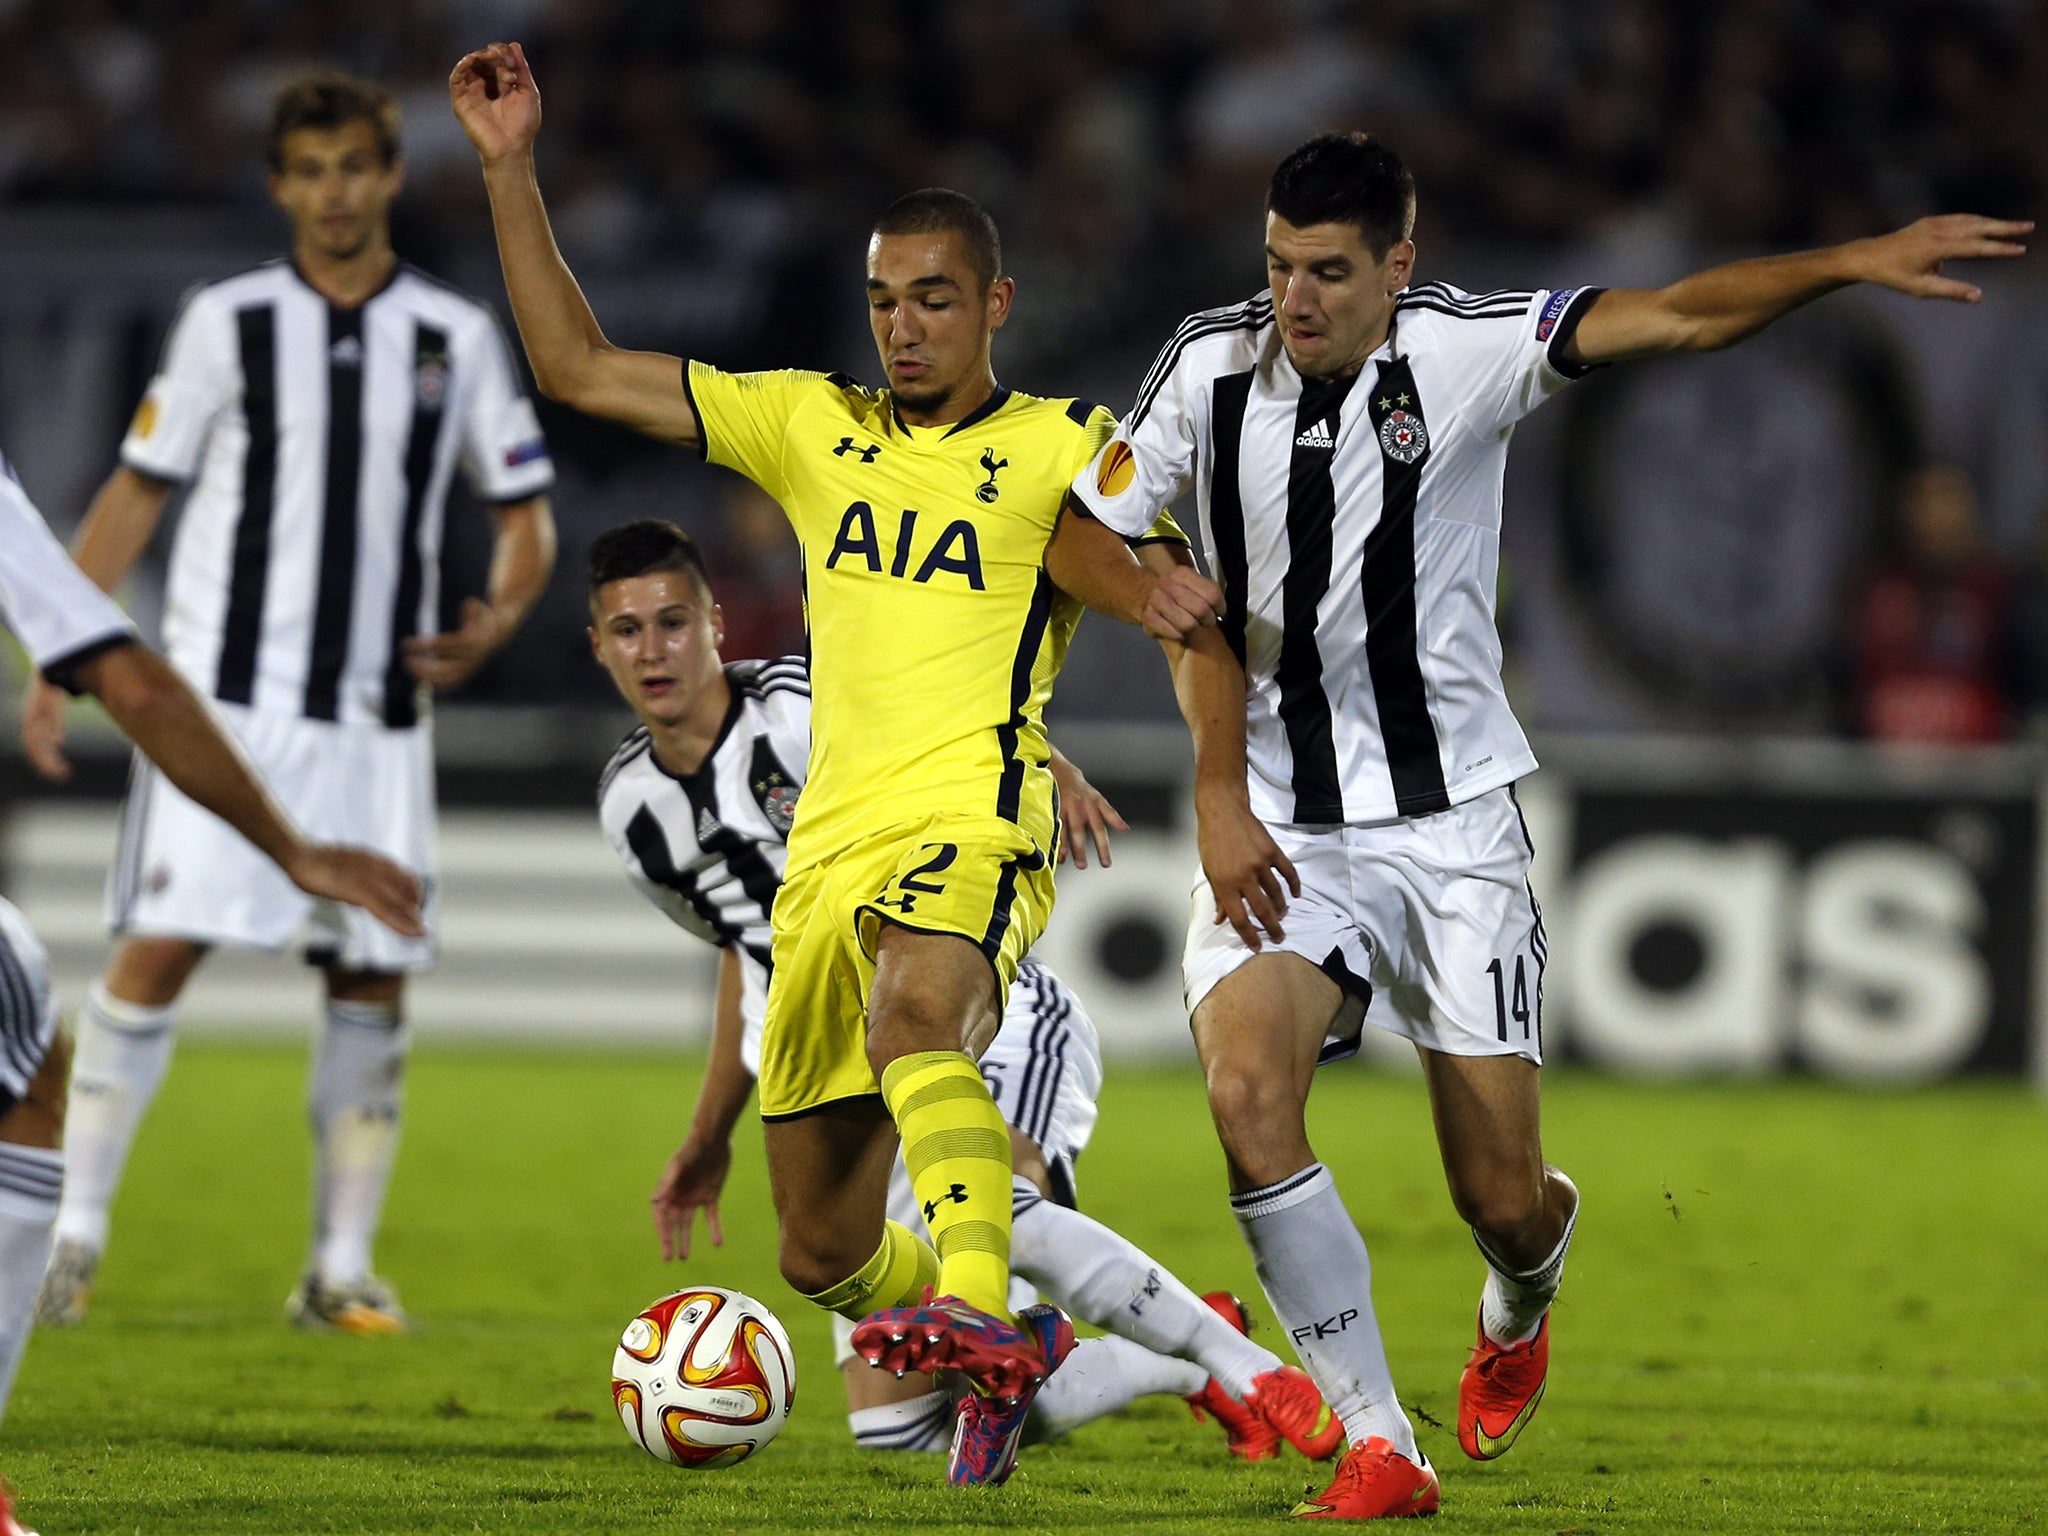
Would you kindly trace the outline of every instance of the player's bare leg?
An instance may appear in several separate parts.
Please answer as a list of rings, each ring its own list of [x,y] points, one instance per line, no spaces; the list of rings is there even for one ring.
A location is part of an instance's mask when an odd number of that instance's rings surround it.
[[[119,940],[102,977],[90,990],[79,1024],[66,1151],[66,1174],[48,1272],[37,1308],[37,1321],[46,1326],[70,1326],[82,1322],[109,1232],[110,1212],[141,1122],[163,1082],[174,1049],[177,1000],[209,950],[205,945],[176,937],[130,936]]]
[[[0,1264],[0,1416],[4,1414],[13,1381],[31,1331],[38,1293],[50,1252],[64,1165],[62,1148],[65,1113],[65,1088],[71,1064],[70,1042],[61,1033],[55,1036],[23,1097],[0,1120]]]
[[[1545,1388],[1549,1339],[1546,1314],[1560,1283],[1578,1204],[1578,1192],[1566,1175],[1543,1160],[1540,1141],[1539,1070],[1521,1056],[1461,1057],[1421,1050],[1441,1152],[1454,1205],[1470,1226],[1489,1269],[1480,1307],[1478,1341],[1460,1383],[1458,1429],[1461,1448],[1478,1460],[1504,1454],[1533,1415]]]
[[[795,1290],[828,1309],[856,1319],[878,1305],[891,1305],[916,1294],[907,1275],[900,1282],[884,1270],[917,1268],[927,1283],[936,1276],[936,1261],[885,1264],[863,1280],[864,1271],[883,1254],[889,1233],[885,1215],[887,1183],[897,1144],[894,1125],[879,1101],[854,1101],[832,1104],[795,1118],[765,1122],[764,1141],[771,1191],[779,1226],[778,1257],[782,1276]]]
[[[1341,1421],[1352,1448],[1329,1491],[1296,1513],[1314,1514],[1341,1506],[1351,1518],[1399,1511],[1361,1507],[1383,1483],[1406,1501],[1435,1486],[1395,1392],[1372,1304],[1369,1254],[1327,1171],[1316,1159],[1306,1134],[1305,1107],[1322,1043],[1344,999],[1338,985],[1305,958],[1270,950],[1252,958],[1213,987],[1194,1011],[1193,1028],[1217,1131],[1228,1161],[1232,1206],[1269,1301],[1325,1401]],[[1354,1488],[1367,1461],[1376,1469],[1369,1489]]]
[[[308,1115],[314,1143],[311,1238],[305,1274],[287,1304],[288,1317],[298,1326],[367,1335],[402,1332],[406,1320],[392,1288],[373,1273],[372,1250],[394,1165],[400,1133],[407,1038],[404,1015],[405,976],[400,973],[360,970],[327,966],[324,1026],[309,1078]]]

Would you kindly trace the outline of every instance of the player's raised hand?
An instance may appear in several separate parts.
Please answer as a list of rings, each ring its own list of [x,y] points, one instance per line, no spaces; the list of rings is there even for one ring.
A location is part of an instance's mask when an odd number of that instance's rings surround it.
[[[722,1232],[717,1203],[731,1166],[730,1141],[700,1138],[694,1134],[668,1159],[650,1201],[655,1229],[660,1240],[663,1260],[688,1259],[695,1213],[702,1208],[712,1245],[722,1246]]]
[[[1078,766],[1055,748],[1051,750],[1049,766],[1058,790],[1065,833],[1055,861],[1063,864],[1070,855],[1077,869],[1087,869],[1089,844],[1092,839],[1102,866],[1109,867],[1112,862],[1108,832],[1129,830],[1128,825],[1110,802],[1087,779]]]
[[[1261,931],[1275,940],[1285,938],[1281,920],[1287,909],[1289,893],[1300,895],[1299,873],[1247,805],[1235,805],[1220,809],[1203,809],[1198,815],[1198,843],[1204,872],[1215,900],[1217,922],[1229,921],[1247,947],[1256,952],[1262,947]]]
[[[360,907],[397,933],[410,938],[424,937],[425,929],[421,913],[422,885],[417,876],[385,857],[365,849],[311,843],[284,861],[283,868],[294,884],[309,895]]]
[[[506,628],[491,605],[473,597],[464,600],[461,627],[454,632],[408,638],[403,646],[406,669],[416,678],[443,693],[458,686],[475,672],[506,637]]]
[[[1175,566],[1161,574],[1147,601],[1142,622],[1147,633],[1160,640],[1185,641],[1202,625],[1214,623],[1227,611],[1224,596],[1220,587],[1191,566]]]
[[[71,777],[71,766],[62,751],[66,730],[65,714],[68,701],[65,693],[39,676],[32,676],[24,689],[21,710],[21,731],[24,754],[36,772],[49,781],[64,783]]]
[[[465,56],[452,71],[449,81],[451,104],[460,124],[486,163],[529,149],[541,128],[541,100],[520,43],[496,43]]]
[[[1943,262],[1960,259],[2021,257],[2027,251],[2022,239],[2034,229],[2033,221],[1999,220],[1965,213],[1924,218],[1891,234],[1859,242],[1855,248],[1862,279],[1920,297],[1978,303],[1983,293],[1976,285],[1942,275]]]

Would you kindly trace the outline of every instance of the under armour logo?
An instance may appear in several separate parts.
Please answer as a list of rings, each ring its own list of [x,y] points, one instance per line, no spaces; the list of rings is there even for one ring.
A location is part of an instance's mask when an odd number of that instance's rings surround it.
[[[998,471],[1006,466],[1010,462],[1006,459],[996,460],[993,448],[985,448],[979,462],[988,476],[988,482],[976,488],[977,498],[985,503],[992,503],[998,498],[999,490],[995,483],[995,478]]]
[[[858,454],[863,465],[870,464],[881,451],[881,445],[876,444],[861,446],[856,446],[852,438],[848,436],[840,439],[839,445],[832,450],[835,456],[844,456],[848,454]]]
[[[1319,1340],[1346,1331],[1350,1322],[1356,1320],[1359,1315],[1357,1310],[1347,1309],[1331,1317],[1318,1322],[1291,1330],[1291,1338],[1297,1346],[1311,1339]]]
[[[940,1204],[948,1201],[959,1204],[967,1203],[968,1198],[965,1186],[959,1183],[952,1183],[947,1191],[933,1200],[924,1202],[922,1208],[925,1219],[928,1224],[934,1220]]]

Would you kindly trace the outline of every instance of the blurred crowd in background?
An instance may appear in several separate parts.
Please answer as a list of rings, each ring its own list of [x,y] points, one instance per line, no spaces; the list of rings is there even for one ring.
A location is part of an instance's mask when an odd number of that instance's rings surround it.
[[[1942,209],[2034,217],[2048,198],[2048,5],[2010,0],[767,0],[0,0],[0,186],[9,209],[162,211],[216,209],[271,239],[256,134],[278,84],[313,64],[345,68],[390,83],[403,101],[409,177],[396,234],[404,256],[482,289],[494,282],[479,175],[445,103],[446,72],[466,49],[506,36],[525,42],[546,103],[541,172],[563,248],[616,336],[737,366],[870,364],[853,262],[872,213],[904,189],[937,182],[970,190],[998,216],[1022,298],[997,356],[1005,382],[1044,393],[1094,395],[1121,409],[1158,342],[1183,313],[1250,293],[1261,283],[1255,220],[1271,165],[1305,136],[1331,126],[1367,126],[1400,149],[1419,176],[1425,274],[1465,282],[1665,278],[1724,255],[1857,238]],[[2048,375],[2008,377],[2004,397],[2041,406],[1992,444],[1954,429],[1976,406],[1931,410],[1906,455],[1873,482],[1808,604],[1827,602],[1828,649],[1800,662],[1819,681],[1760,726],[1943,740],[2004,740],[2048,714],[2048,584],[2041,571],[2048,454],[2023,428],[2048,419]],[[751,491],[678,469],[674,454],[552,412],[547,419],[567,471],[558,508],[570,557],[545,624],[485,681],[484,697],[563,696],[589,686],[576,645],[576,553],[596,526],[674,503],[710,530],[736,655],[801,645],[793,548],[775,510]],[[1729,717],[1707,685],[1670,699],[1649,685],[1640,707],[1530,709],[1539,726],[1716,725]],[[1511,537],[1506,602],[1511,647],[1528,593]]]

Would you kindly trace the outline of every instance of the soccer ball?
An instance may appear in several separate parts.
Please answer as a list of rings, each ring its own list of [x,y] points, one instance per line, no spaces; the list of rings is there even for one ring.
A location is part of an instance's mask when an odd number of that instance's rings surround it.
[[[727,1467],[740,1461],[776,1437],[794,1401],[794,1355],[784,1327],[763,1304],[737,1291],[703,1285],[675,1293],[652,1304],[627,1325],[614,1357],[612,1391],[615,1407],[631,1440],[658,1458],[686,1468]]]

